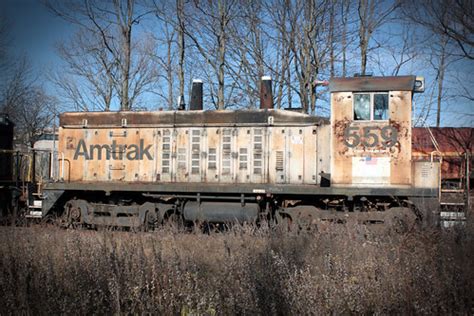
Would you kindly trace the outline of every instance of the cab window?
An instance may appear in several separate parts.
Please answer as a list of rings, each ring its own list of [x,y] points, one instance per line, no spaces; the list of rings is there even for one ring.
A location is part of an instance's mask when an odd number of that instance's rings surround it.
[[[388,107],[388,93],[356,93],[353,98],[354,102],[354,120],[389,120]]]

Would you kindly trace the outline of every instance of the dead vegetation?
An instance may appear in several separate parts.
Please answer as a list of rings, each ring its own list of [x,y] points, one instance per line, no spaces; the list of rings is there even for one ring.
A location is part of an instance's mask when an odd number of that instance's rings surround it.
[[[285,233],[249,227],[236,227],[227,232],[208,235],[197,233],[183,233],[167,230],[151,233],[72,231],[53,228],[0,228],[0,314],[49,314],[68,313],[81,314],[98,313],[210,315],[247,314],[414,314],[473,313],[474,264],[472,258],[474,253],[473,230],[438,231],[429,230],[398,234],[375,235],[363,228],[334,225],[316,232]]]

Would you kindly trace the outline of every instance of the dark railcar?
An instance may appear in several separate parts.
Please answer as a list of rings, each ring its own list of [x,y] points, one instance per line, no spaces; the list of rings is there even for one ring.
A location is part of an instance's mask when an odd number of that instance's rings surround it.
[[[13,165],[14,157],[13,147],[14,129],[14,123],[9,119],[8,114],[0,113],[0,204],[1,216],[2,218],[11,213],[13,205],[12,202],[16,194],[16,183],[14,180],[14,163]]]

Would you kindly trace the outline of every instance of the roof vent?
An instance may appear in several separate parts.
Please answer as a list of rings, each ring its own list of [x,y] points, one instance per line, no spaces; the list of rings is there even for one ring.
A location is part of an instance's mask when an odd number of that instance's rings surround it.
[[[261,78],[260,91],[260,109],[273,109],[273,105],[272,84],[272,80],[270,76],[264,76]]]
[[[194,79],[192,83],[192,88],[190,104],[189,110],[203,110],[203,84],[202,80],[198,79]]]

